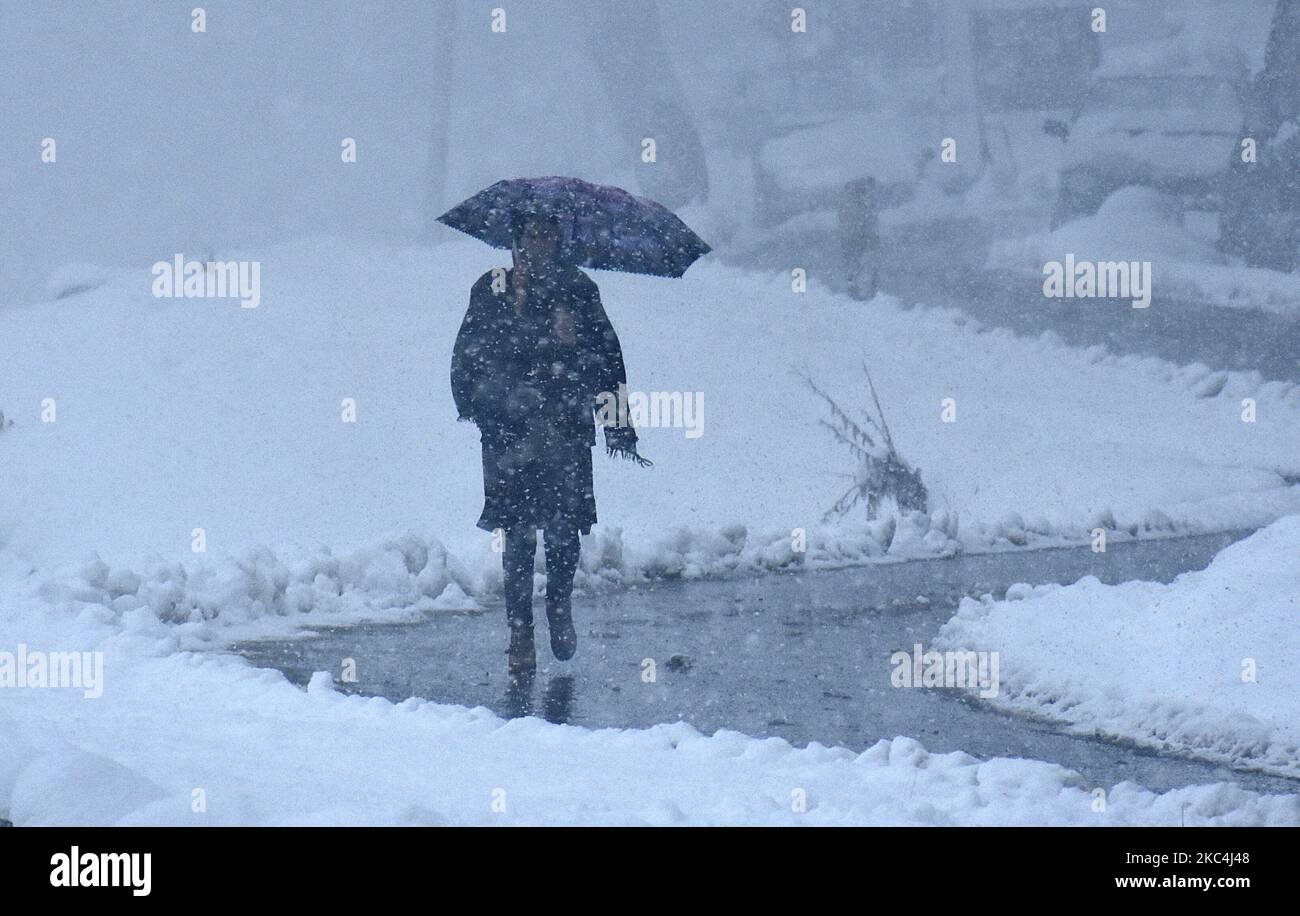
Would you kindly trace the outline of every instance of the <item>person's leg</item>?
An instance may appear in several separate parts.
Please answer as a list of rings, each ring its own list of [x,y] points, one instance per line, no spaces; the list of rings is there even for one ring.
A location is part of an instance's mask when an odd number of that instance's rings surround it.
[[[532,601],[534,560],[537,542],[535,528],[525,527],[506,531],[503,552],[503,570],[504,592],[510,633],[509,666],[512,673],[532,670],[535,666],[535,654],[533,646],[533,618]]]
[[[551,527],[544,530],[547,579],[547,599],[567,600],[572,591],[575,576],[580,554],[580,539],[578,529],[569,527],[561,528]]]
[[[568,660],[576,652],[576,634],[571,613],[571,595],[580,553],[579,531],[574,527],[552,527],[545,528],[544,535],[547,577],[546,594],[546,607],[553,653],[557,659]]]

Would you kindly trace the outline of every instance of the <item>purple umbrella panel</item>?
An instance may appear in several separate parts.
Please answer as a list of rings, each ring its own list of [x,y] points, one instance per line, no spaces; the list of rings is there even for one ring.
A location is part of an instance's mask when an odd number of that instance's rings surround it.
[[[511,248],[513,219],[519,214],[536,213],[555,216],[564,228],[564,242],[574,263],[582,267],[679,278],[693,262],[712,248],[666,207],[621,189],[566,177],[503,179],[471,197],[439,217],[439,221],[500,249]]]

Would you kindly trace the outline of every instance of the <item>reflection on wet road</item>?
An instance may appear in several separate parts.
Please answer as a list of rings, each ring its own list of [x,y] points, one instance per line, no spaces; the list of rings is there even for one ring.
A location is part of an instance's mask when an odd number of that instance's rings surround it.
[[[355,659],[358,681],[338,689],[401,700],[412,696],[491,709],[504,716],[533,715],[586,727],[637,727],[683,719],[707,734],[724,727],[756,736],[778,736],[798,745],[814,741],[862,750],[882,738],[904,735],[918,739],[932,752],[962,750],[980,757],[1026,757],[1056,762],[1078,771],[1095,786],[1131,780],[1157,791],[1188,784],[1234,780],[1257,791],[1300,792],[1300,783],[1154,753],[1103,740],[1064,734],[1055,726],[1003,714],[956,690],[892,688],[890,655],[929,643],[964,594],[1001,593],[1013,582],[1071,582],[1090,574],[1110,583],[1140,578],[1168,581],[1181,572],[1201,568],[1239,533],[1114,544],[1102,555],[1085,548],[1006,553],[727,580],[670,583],[574,599],[580,649],[575,660],[562,664],[550,658],[543,614],[538,612],[538,673],[531,682],[511,684],[505,673],[506,630],[502,608],[471,614],[442,613],[419,623],[341,628],[296,641],[247,643],[236,649],[258,665],[280,669],[294,682],[305,685],[314,671],[340,672],[343,658]]]

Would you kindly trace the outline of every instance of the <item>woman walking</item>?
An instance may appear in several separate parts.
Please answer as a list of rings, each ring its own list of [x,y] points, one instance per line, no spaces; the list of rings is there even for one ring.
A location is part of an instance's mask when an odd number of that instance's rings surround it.
[[[511,221],[513,269],[488,271],[475,283],[453,353],[451,382],[459,419],[476,423],[481,433],[485,501],[477,526],[489,531],[504,530],[503,576],[510,635],[508,665],[511,675],[527,675],[536,669],[533,626],[533,571],[538,529],[544,532],[546,575],[546,609],[552,652],[560,661],[573,657],[577,643],[570,598],[580,550],[579,538],[597,521],[592,479],[596,400],[603,393],[618,395],[627,378],[618,338],[604,311],[596,284],[568,258],[562,223],[550,214],[519,215]],[[630,425],[604,426],[607,451],[644,462],[636,452],[637,435]]]

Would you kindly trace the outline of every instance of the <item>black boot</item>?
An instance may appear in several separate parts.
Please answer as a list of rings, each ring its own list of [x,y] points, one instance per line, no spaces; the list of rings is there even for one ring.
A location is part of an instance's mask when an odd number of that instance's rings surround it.
[[[546,564],[547,568],[546,607],[552,651],[556,659],[566,661],[572,658],[576,652],[577,636],[572,615],[571,595],[580,549],[579,535],[576,529],[553,530],[548,528],[545,532]]]
[[[510,643],[507,651],[508,661],[508,675],[517,678],[531,676],[536,670],[534,631],[531,624],[519,625],[512,623],[510,627]]]
[[[572,658],[576,652],[577,636],[573,620],[570,600],[567,595],[553,600],[548,594],[547,603],[547,613],[552,651],[557,660],[566,661]]]

